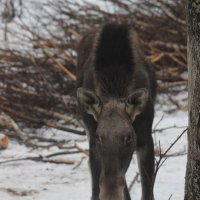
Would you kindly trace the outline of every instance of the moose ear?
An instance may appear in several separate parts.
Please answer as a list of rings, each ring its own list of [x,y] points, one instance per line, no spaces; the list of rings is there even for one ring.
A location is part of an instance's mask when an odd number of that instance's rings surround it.
[[[82,87],[81,87],[77,89],[77,98],[80,105],[83,106],[84,109],[88,114],[92,114],[95,119],[96,121],[97,119],[97,118],[100,112],[101,108],[101,102],[99,98],[93,91],[86,89]]]
[[[143,88],[142,88],[140,89],[139,89],[134,92],[130,95],[128,97],[126,101],[126,111],[131,118],[133,123],[133,120],[134,122],[136,116],[140,114],[145,108],[149,95],[147,89]]]

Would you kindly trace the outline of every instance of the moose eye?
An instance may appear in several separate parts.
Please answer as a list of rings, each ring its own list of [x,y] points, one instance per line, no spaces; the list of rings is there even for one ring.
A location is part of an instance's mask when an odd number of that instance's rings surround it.
[[[124,143],[125,145],[129,145],[132,141],[132,138],[130,134],[128,134],[128,135],[124,137]]]
[[[96,138],[96,143],[99,144],[101,143],[101,138],[97,133],[95,140]]]

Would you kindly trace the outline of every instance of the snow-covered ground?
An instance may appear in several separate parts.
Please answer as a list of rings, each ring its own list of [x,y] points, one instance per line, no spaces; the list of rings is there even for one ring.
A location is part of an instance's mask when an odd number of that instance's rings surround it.
[[[89,200],[91,192],[90,177],[88,162],[88,157],[82,153],[80,154],[76,154],[61,156],[70,160],[77,161],[72,165],[43,163],[44,162],[24,161],[20,161],[3,164],[0,164],[0,199],[3,200],[56,200]],[[158,173],[155,186],[155,200],[168,200],[172,194],[171,200],[179,200],[183,199],[184,193],[184,182],[186,163],[186,155],[180,155],[182,156],[168,157]],[[157,129],[176,125],[178,128],[167,129],[161,132],[157,132],[154,134],[155,148],[157,148],[160,141],[162,152],[164,152],[170,145],[181,133],[185,128],[179,128],[183,126],[187,126],[187,113],[180,111],[170,114],[163,113],[162,109],[158,105],[154,122],[154,126],[163,116],[163,118],[156,128]],[[19,144],[15,141],[11,140],[8,150],[0,151],[0,161],[4,160],[29,156],[47,155],[54,152],[58,152],[58,148],[54,147],[47,149],[31,149]],[[70,134],[52,129],[42,133],[46,136],[65,138],[66,140],[70,139],[78,141],[78,145],[84,148],[87,148],[87,140],[85,136],[74,136]],[[169,154],[181,152],[186,152],[187,146],[187,136],[185,133],[170,151]],[[134,155],[129,169],[127,173],[127,181],[129,185],[138,171],[136,155]],[[140,181],[138,180],[134,185],[131,191],[131,197],[135,200],[140,200],[140,196],[141,192],[140,187]]]

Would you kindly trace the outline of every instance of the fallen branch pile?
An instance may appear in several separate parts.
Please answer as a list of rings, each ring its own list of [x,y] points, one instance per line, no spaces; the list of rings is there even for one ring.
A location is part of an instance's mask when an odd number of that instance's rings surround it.
[[[76,56],[77,45],[82,35],[89,29],[107,22],[111,22],[116,21],[120,23],[125,22],[134,26],[141,38],[147,59],[152,63],[155,68],[159,86],[159,91],[163,93],[167,89],[176,88],[182,86],[185,90],[187,81],[186,44],[186,25],[183,0],[172,1],[156,0],[142,0],[137,2],[130,0],[121,1],[109,0],[101,2],[101,6],[86,2],[81,4],[68,0],[47,0],[43,3],[32,3],[25,1],[20,1],[20,5],[12,4],[10,11],[8,5],[2,12],[2,17],[5,27],[3,39],[0,46],[0,110],[10,117],[15,123],[20,124],[21,128],[26,127],[36,127],[45,126],[73,132],[77,134],[85,134],[82,132],[68,129],[67,125],[72,125],[76,128],[82,126],[78,119],[76,109],[75,87],[76,75],[75,69],[76,63]],[[0,2],[0,6],[4,7],[3,2]],[[39,10],[36,13],[34,9]],[[7,126],[1,124],[4,128]],[[15,14],[12,13],[14,8]]]

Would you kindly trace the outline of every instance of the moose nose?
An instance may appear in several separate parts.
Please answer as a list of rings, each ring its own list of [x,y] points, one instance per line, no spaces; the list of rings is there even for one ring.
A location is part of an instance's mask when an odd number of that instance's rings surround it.
[[[100,194],[99,196],[100,200],[124,200],[124,194],[125,180],[124,178],[120,176],[121,177],[101,177],[100,180]]]

